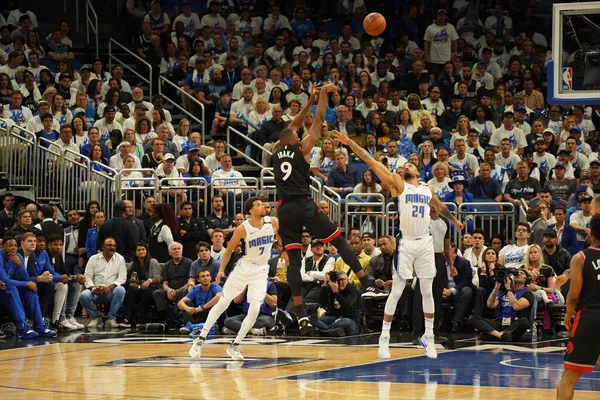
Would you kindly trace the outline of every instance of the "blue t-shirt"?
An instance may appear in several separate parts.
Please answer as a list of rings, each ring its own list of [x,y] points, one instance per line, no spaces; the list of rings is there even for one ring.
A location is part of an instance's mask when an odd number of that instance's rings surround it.
[[[195,304],[195,308],[206,304],[212,300],[218,293],[222,293],[222,287],[211,282],[210,288],[206,291],[203,290],[201,286],[197,286],[189,292],[186,296],[188,298]]]
[[[268,305],[263,300],[263,302],[260,308],[259,315],[267,315],[271,316],[275,311],[276,307],[274,306],[272,307]],[[277,289],[274,283],[270,281],[267,281],[267,294],[272,295],[277,295]],[[249,308],[249,304],[247,300],[247,291],[244,295],[243,304],[243,313],[247,313]]]

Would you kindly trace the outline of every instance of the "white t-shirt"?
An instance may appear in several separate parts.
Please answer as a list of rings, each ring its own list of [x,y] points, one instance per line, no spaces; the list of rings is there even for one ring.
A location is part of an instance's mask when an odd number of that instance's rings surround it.
[[[434,190],[438,197],[442,198],[446,195],[445,194],[453,191],[448,184],[451,180],[447,177],[446,176],[442,182],[438,182],[436,178],[431,179],[427,182],[428,186],[433,187]]]
[[[520,246],[514,245],[507,245],[501,249],[499,253],[499,257],[504,256],[504,266],[508,268],[520,268],[524,264],[525,260],[525,255],[527,250],[529,246],[527,245]]]
[[[224,30],[226,26],[226,23],[224,18],[219,14],[218,13],[215,17],[211,14],[207,14],[202,17],[202,18],[200,22],[200,28],[207,26],[213,30],[220,29]]]
[[[115,120],[110,124],[106,123],[104,118],[97,121],[94,125],[99,130],[101,137],[101,141],[105,141],[110,139],[110,134],[113,130],[117,129],[123,132],[122,126]]]
[[[196,31],[200,29],[201,24],[200,23],[200,19],[196,13],[191,13],[190,17],[187,17],[183,14],[181,14],[174,19],[173,23],[173,27],[176,26],[177,22],[181,21],[184,26],[184,34],[190,37],[190,38],[194,38],[196,34]]]
[[[504,125],[502,125],[494,131],[490,138],[489,144],[493,146],[500,147],[501,139],[508,138],[511,142],[511,146],[512,150],[516,152],[519,149],[527,147],[527,143],[525,135],[521,129],[514,127],[510,131],[505,129]]]
[[[432,64],[443,64],[446,62],[451,60],[452,54],[452,41],[456,40],[459,38],[455,28],[452,24],[446,24],[442,26],[434,23],[427,28],[423,39],[430,43],[430,59]]]
[[[571,215],[570,221],[571,227],[573,223],[574,223],[585,228],[589,228],[592,215],[585,216],[583,215],[583,211],[578,211]],[[586,239],[586,235],[581,233],[577,232],[577,240],[580,241],[585,241]]]
[[[221,169],[213,172],[211,178],[214,187],[231,186],[247,186],[245,181],[242,179],[243,175],[239,172],[234,170],[226,171]],[[242,189],[237,188],[232,190],[236,195],[242,193]]]

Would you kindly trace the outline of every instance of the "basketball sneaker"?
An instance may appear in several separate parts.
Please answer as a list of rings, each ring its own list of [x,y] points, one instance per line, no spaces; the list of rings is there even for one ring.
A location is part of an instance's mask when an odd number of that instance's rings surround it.
[[[391,357],[389,349],[389,342],[390,338],[389,334],[387,335],[381,334],[379,338],[378,357],[381,359],[390,359]]]
[[[242,361],[245,359],[244,358],[239,349],[239,346],[233,343],[228,347],[226,351],[229,356],[235,361]]]
[[[387,297],[389,294],[383,290],[382,290],[375,286],[370,286],[366,288],[364,293],[362,293],[361,297],[366,298]]]
[[[430,338],[424,335],[419,339],[420,345],[424,348],[426,356],[431,359],[437,359],[437,351],[435,348],[435,343],[434,338]]]
[[[205,341],[205,339],[199,336],[195,338],[189,351],[189,353],[190,357],[195,358],[199,358],[201,355],[201,349]]]
[[[67,320],[71,326],[73,326],[78,330],[84,329],[86,327],[82,324],[78,323],[74,316],[68,319]]]
[[[301,334],[303,335],[307,335],[312,332],[313,328],[313,327],[310,323],[308,317],[305,317],[298,320],[299,328]]]

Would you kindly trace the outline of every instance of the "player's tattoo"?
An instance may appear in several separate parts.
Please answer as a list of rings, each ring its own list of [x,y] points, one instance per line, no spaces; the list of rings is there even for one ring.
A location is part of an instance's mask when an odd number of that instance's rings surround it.
[[[362,159],[365,160],[369,159],[371,157],[369,153],[363,148],[358,145],[357,143],[352,140],[351,142],[350,140],[350,147],[355,154],[356,155]]]
[[[449,220],[451,220],[451,221],[455,219],[453,215],[450,211],[447,206],[440,202],[441,205],[439,211],[440,214],[445,217]]]

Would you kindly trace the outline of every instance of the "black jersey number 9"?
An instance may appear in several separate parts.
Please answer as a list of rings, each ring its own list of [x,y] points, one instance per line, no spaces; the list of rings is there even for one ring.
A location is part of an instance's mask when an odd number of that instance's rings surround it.
[[[288,179],[292,172],[292,166],[290,162],[284,161],[280,166],[280,168],[281,170],[284,175],[282,179],[285,181]]]

